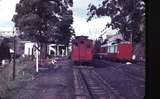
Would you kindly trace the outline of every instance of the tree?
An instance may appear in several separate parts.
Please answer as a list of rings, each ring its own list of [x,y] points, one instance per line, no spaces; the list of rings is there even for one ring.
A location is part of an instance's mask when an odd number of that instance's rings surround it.
[[[20,1],[16,6],[16,10],[17,14],[14,15],[12,20],[15,24],[15,27],[19,27],[18,28],[20,32],[20,36],[23,40],[24,39],[36,42],[37,42],[42,49],[43,47],[41,46],[46,45],[46,43],[57,43],[61,42],[63,44],[67,45],[70,38],[72,34],[75,34],[72,31],[71,25],[73,21],[72,12],[69,8],[73,6],[73,4],[72,0],[20,0]],[[60,39],[63,38],[66,37],[65,39]],[[68,42],[67,43],[63,43],[66,42]]]
[[[0,46],[0,64],[3,58],[4,59],[9,59],[10,62],[11,57],[9,43],[9,39],[8,38],[4,38],[1,43]]]
[[[112,27],[112,29],[119,29],[119,34],[120,32],[123,36],[125,40],[131,40],[131,34],[133,38],[133,42],[136,42],[134,43],[141,41],[142,38],[144,34],[144,29],[140,29],[141,25],[144,25],[144,21],[143,21],[145,17],[145,4],[144,0],[103,0],[102,4],[98,7],[92,4],[89,4],[88,9],[88,13],[87,15],[89,16],[87,20],[88,21],[90,21],[93,17],[110,16],[111,18],[111,23],[107,24],[106,23],[106,27]]]
[[[96,38],[94,47],[95,53],[101,52],[100,51],[100,49],[102,44],[99,38],[98,41]]]

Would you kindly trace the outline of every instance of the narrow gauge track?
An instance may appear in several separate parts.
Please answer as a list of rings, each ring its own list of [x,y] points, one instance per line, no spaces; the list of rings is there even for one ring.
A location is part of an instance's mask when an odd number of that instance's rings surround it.
[[[127,64],[118,66],[115,64],[116,65],[109,63],[105,63],[110,66],[112,67],[110,68],[117,72],[121,73],[129,77],[129,78],[141,81],[143,81],[144,83],[145,79],[146,78],[141,77],[137,77],[137,76],[130,72],[129,73],[129,68],[127,67],[124,68],[124,66]]]
[[[126,99],[117,91],[119,90],[116,90],[108,83],[101,77],[101,75],[96,72],[92,69],[80,68],[76,68],[74,71],[74,76],[77,76],[75,77],[77,81],[75,82],[78,83],[79,81],[79,88],[83,88],[83,93],[81,89],[81,91],[82,93],[78,95],[75,96],[82,96],[80,97],[84,96],[84,92],[85,94],[85,98],[79,98],[82,99]],[[77,99],[79,99],[78,97]],[[77,86],[76,87],[77,89]]]

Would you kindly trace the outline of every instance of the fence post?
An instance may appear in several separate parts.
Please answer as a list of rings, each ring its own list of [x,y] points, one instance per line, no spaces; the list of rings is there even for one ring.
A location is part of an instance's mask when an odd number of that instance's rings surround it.
[[[16,72],[16,58],[15,60],[16,56],[16,40],[15,42],[16,37],[14,35],[14,41],[13,42],[14,48],[13,61],[13,80],[15,80]],[[14,34],[14,29],[13,32]]]

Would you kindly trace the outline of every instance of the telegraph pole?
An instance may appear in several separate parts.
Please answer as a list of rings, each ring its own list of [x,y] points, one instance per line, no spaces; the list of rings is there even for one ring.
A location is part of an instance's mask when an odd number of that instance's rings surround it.
[[[15,55],[16,56],[15,52],[16,54],[16,47],[14,46],[16,46],[15,42],[16,44],[15,38],[16,40],[16,34],[15,36],[14,27],[13,29],[13,33],[14,37],[13,44],[14,49],[13,58],[13,80],[15,80],[16,72],[16,62],[15,59],[16,61],[15,57],[16,59]]]

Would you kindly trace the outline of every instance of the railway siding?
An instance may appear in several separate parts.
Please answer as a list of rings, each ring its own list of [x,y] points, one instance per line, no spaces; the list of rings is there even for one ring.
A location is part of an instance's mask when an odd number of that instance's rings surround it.
[[[78,68],[73,68],[74,79],[75,91],[75,95],[76,99],[91,99],[89,95],[89,93],[85,84],[85,82],[84,82],[82,77]]]
[[[80,75],[82,75],[82,77],[87,87],[88,92],[90,92],[89,95],[93,95],[90,97],[94,97],[92,99],[115,99],[141,99],[144,97],[145,93],[145,75],[144,70],[145,72],[145,66],[140,66],[136,64],[127,64],[111,62],[100,60],[96,60],[93,62],[94,68],[90,68],[90,65],[87,69],[87,65],[85,66],[80,66],[79,71],[81,71]]]
[[[122,96],[120,92],[114,88],[101,77],[101,75],[99,75],[96,71],[95,72],[93,68],[84,68],[80,67],[82,68],[78,68],[74,70],[75,80],[75,93],[79,92],[78,96],[76,93],[76,97],[82,97],[80,98],[82,99],[126,99],[126,98]],[[79,80],[77,79],[80,78]],[[85,96],[84,94],[85,92]],[[77,99],[79,98],[75,98]]]

